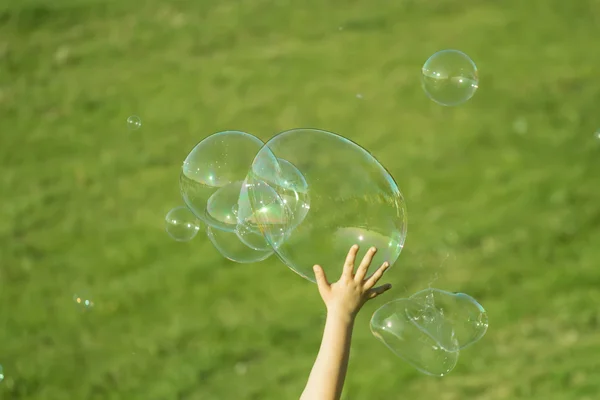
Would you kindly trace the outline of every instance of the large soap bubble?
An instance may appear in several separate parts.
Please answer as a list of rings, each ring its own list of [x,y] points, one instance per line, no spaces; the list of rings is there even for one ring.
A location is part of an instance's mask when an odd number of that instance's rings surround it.
[[[459,359],[458,343],[455,339],[449,342],[452,346],[452,352],[442,347],[408,315],[413,314],[418,314],[422,308],[421,304],[409,299],[397,299],[382,306],[372,316],[370,324],[372,334],[383,343],[395,354],[423,373],[433,376],[444,376],[454,369]],[[435,320],[439,331],[451,334],[452,329],[448,326],[442,315],[433,313],[429,317]]]
[[[414,322],[438,342],[441,347],[452,351],[455,339],[459,346],[459,350],[472,345],[484,336],[488,328],[488,318],[485,309],[472,297],[463,293],[453,293],[433,288],[428,288],[412,295],[409,299],[421,305],[407,311]],[[439,316],[451,326],[453,333],[451,342],[448,334],[444,332],[439,332],[439,321],[434,318],[428,318],[428,314]]]
[[[311,281],[315,281],[312,266],[318,262],[331,277],[337,276],[349,248],[354,244],[360,244],[363,255],[371,245],[379,249],[373,261],[374,265],[379,265],[386,261],[393,265],[402,250],[406,234],[406,210],[404,200],[394,180],[382,165],[366,150],[349,140],[336,134],[317,129],[296,129],[281,133],[269,140],[256,156],[246,179],[248,195],[256,230],[261,232],[283,262],[298,274]],[[267,203],[279,211],[279,218],[274,218],[275,212],[261,213]]]
[[[224,131],[212,135],[199,142],[190,152],[183,163],[180,179],[180,190],[184,201],[191,211],[200,219],[209,225],[224,230],[233,231],[236,225],[213,217],[206,212],[209,198],[219,189],[236,182],[242,182],[245,178],[254,158],[263,145],[261,140],[250,134],[238,131]],[[234,201],[237,202],[237,194]]]
[[[201,141],[193,148],[184,161],[180,178],[180,188],[182,196],[192,215],[206,223],[206,234],[213,245],[223,256],[235,262],[248,263],[261,261],[275,253],[256,224],[256,218],[248,200],[245,179],[254,158],[263,145],[262,141],[247,133],[236,131],[227,131],[214,134]],[[262,185],[258,193],[270,191],[273,195],[270,203],[258,211],[266,218],[281,215],[286,203],[267,185]]]

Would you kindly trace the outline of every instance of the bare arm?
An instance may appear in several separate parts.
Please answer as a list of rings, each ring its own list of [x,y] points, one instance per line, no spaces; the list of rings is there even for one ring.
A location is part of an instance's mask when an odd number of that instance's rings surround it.
[[[322,268],[316,264],[314,269],[319,291],[327,307],[327,317],[321,346],[307,383],[300,400],[339,400],[341,396],[348,365],[352,332],[356,315],[366,301],[375,297],[392,287],[388,284],[375,288],[374,286],[389,266],[386,262],[369,279],[365,280],[366,274],[376,250],[372,248],[368,251],[354,275],[354,264],[358,248],[355,244],[350,250],[346,259],[342,275],[339,281],[333,284],[329,284]]]

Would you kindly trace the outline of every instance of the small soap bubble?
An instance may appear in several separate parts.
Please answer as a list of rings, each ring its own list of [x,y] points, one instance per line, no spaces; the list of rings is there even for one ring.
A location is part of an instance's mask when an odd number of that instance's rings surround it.
[[[166,229],[167,233],[175,240],[181,242],[186,242],[192,240],[197,234],[200,228],[200,222],[192,212],[191,210],[184,206],[178,206],[169,211],[165,217]]]
[[[74,294],[73,299],[75,302],[80,308],[84,310],[88,310],[94,307],[94,302],[91,298],[88,293],[87,293],[83,291],[82,292],[76,293]]]
[[[0,364],[0,381],[1,383],[4,379],[4,375],[3,368]]]
[[[140,128],[142,124],[141,118],[135,115],[131,115],[133,116],[128,117],[127,121],[127,125],[130,130],[136,130]]]
[[[363,98],[363,95],[359,93],[359,94],[356,95],[356,98],[361,99]]]
[[[600,140],[600,129],[599,129],[594,133],[594,137],[599,140]]]
[[[455,106],[463,103],[469,100],[475,93],[478,88],[479,82],[477,67],[468,55],[458,50],[442,50],[432,55],[425,63],[422,68],[422,87],[429,98],[440,105],[449,106]]]

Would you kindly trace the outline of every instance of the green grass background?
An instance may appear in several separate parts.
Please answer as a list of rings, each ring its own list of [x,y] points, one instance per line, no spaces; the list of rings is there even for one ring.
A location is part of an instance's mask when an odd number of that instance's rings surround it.
[[[408,202],[409,231],[404,251],[385,279],[396,285],[391,292],[365,306],[357,321],[344,399],[470,399],[597,399],[600,394],[600,205],[600,141],[593,135],[599,126],[600,2],[596,0],[425,0],[185,1],[1,0],[0,5],[0,358],[5,377],[0,384],[0,399],[278,400],[299,398],[317,352],[325,314],[315,286],[297,276],[274,258],[250,266],[225,261],[202,235],[185,244],[172,242],[164,231],[164,214],[181,203],[177,183],[181,162],[193,145],[214,131],[241,129],[264,139],[292,127],[317,127],[339,133],[365,146],[392,172]],[[488,310],[491,328],[481,342],[462,353],[457,369],[439,380],[421,374],[393,355],[368,332],[370,314],[387,301],[429,286],[474,295]],[[471,101],[457,108],[443,108],[428,100],[420,88],[420,67],[431,54],[443,48],[457,48],[469,54],[480,68],[480,89]],[[71,297],[83,291],[97,304],[90,312],[82,312]],[[129,132],[125,119],[134,113],[142,118],[143,128]]]

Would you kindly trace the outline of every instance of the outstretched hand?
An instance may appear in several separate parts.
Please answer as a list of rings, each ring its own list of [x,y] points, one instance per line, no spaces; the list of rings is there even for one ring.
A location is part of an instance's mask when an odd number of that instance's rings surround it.
[[[356,258],[359,248],[358,244],[351,247],[344,264],[342,275],[338,281],[332,284],[329,283],[321,266],[317,265],[313,267],[319,291],[322,298],[329,312],[341,313],[350,317],[353,319],[367,301],[374,298],[383,293],[391,288],[391,284],[374,287],[389,267],[388,261],[382,264],[371,277],[365,279],[372,260],[377,250],[373,247],[369,249],[355,272],[354,271]]]

